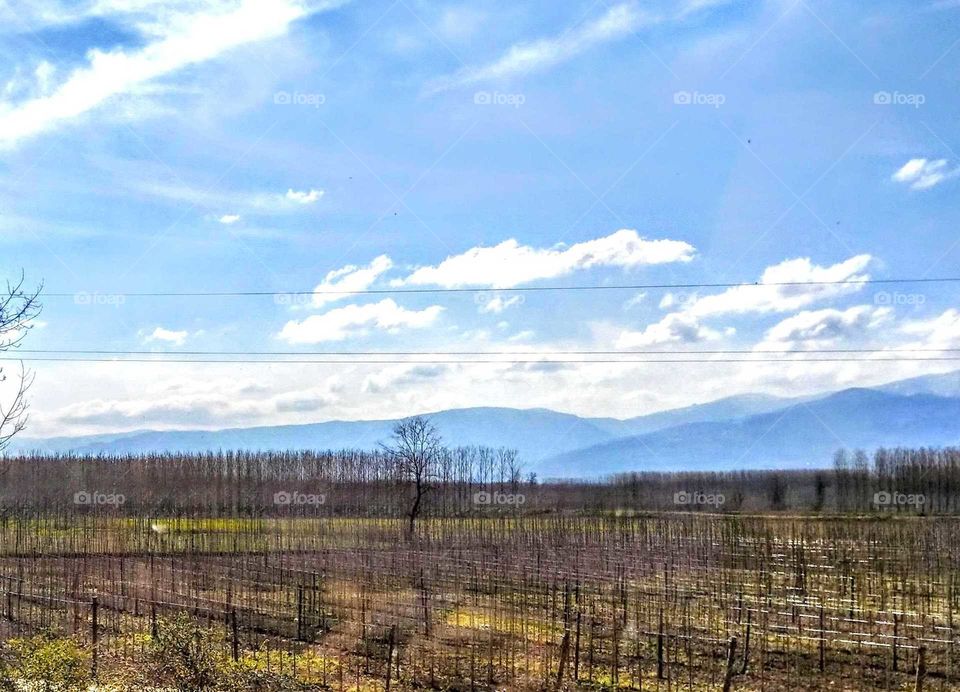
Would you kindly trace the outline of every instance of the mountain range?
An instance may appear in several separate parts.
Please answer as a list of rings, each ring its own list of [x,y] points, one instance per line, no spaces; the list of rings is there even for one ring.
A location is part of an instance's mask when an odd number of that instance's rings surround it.
[[[873,388],[853,388],[811,397],[785,398],[754,394],[731,396],[707,403],[626,419],[582,417],[550,410],[483,407],[439,411],[430,415],[447,444],[504,446],[518,449],[527,469],[543,477],[597,477],[630,470],[682,470],[828,467],[833,451],[840,447],[872,449],[881,446],[943,446],[960,444],[960,371],[956,372],[901,380]],[[388,441],[395,420],[368,420],[212,430],[140,431],[118,434],[17,440],[7,453],[47,452],[124,455],[158,451],[191,452],[224,449],[373,449]]]

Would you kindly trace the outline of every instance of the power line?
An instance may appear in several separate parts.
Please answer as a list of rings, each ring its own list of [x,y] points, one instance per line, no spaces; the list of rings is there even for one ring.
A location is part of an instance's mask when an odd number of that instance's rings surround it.
[[[43,298],[71,298],[91,301],[99,297],[248,297],[334,295],[430,294],[455,293],[480,293],[501,291],[520,292],[583,291],[677,289],[756,287],[786,287],[838,285],[960,283],[960,277],[937,277],[933,278],[897,278],[881,279],[765,282],[697,283],[679,283],[554,286],[487,287],[388,288],[355,290],[321,289],[282,291],[209,291],[97,292],[80,291],[43,293]]]
[[[427,360],[391,359],[217,359],[191,358],[107,358],[63,357],[30,357],[24,358],[0,356],[0,361],[95,363],[135,363],[258,364],[336,364],[340,365],[455,364],[462,365],[485,364],[525,364],[542,365],[555,363],[560,364],[646,364],[667,363],[673,364],[690,363],[740,363],[857,362],[867,363],[888,362],[937,362],[960,361],[960,356],[932,357],[856,358],[716,358],[655,359],[649,358],[635,359],[539,359],[529,358],[521,360],[511,359],[431,359]]]
[[[619,350],[573,350],[521,351],[490,350],[482,351],[451,351],[433,350],[411,351],[337,351],[323,350],[301,351],[259,351],[191,350],[167,351],[138,350],[70,349],[14,349],[8,353],[125,356],[147,355],[152,356],[336,356],[369,356],[373,357],[400,356],[525,356],[532,358],[543,356],[597,355],[727,355],[780,354],[784,355],[801,354],[830,354],[917,353],[921,352],[940,353],[960,352],[960,348],[921,348],[780,349],[761,349],[673,350],[664,349],[650,350],[623,349]]]

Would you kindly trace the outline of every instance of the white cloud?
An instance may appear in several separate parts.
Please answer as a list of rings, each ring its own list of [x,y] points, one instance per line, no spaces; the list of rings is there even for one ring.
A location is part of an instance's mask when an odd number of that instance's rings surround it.
[[[151,334],[144,335],[143,339],[145,343],[157,342],[159,341],[173,344],[179,346],[184,344],[188,336],[188,332],[184,330],[179,331],[167,329],[157,326]]]
[[[219,223],[223,224],[228,225],[235,223],[241,219],[240,215],[234,214],[227,214],[219,217]]]
[[[909,185],[910,189],[916,190],[929,189],[949,178],[955,177],[960,173],[960,169],[947,170],[948,163],[946,159],[929,160],[925,158],[916,158],[910,160],[893,174],[892,180]]]
[[[480,306],[480,313],[489,313],[500,314],[513,305],[517,305],[523,302],[523,296],[516,295],[505,299],[500,296],[496,296],[489,300],[483,305]]]
[[[870,276],[863,272],[871,261],[870,255],[860,255],[827,267],[815,265],[807,258],[791,259],[766,268],[758,284],[732,287],[717,294],[703,296],[668,293],[660,300],[660,309],[679,308],[641,331],[623,331],[617,339],[616,348],[635,348],[671,343],[692,343],[717,339],[736,332],[730,326],[721,332],[704,325],[703,320],[710,317],[733,314],[786,312],[799,309],[817,301],[859,291]],[[807,284],[813,281],[845,282],[838,284]]]
[[[343,299],[353,295],[355,291],[362,291],[368,289],[380,275],[389,270],[394,265],[388,255],[379,255],[366,267],[358,267],[354,265],[348,265],[336,270],[330,271],[322,282],[315,287],[312,302],[313,306],[320,307],[328,303]],[[337,293],[324,293],[324,291],[337,291]]]
[[[311,189],[308,191],[296,191],[289,188],[284,198],[298,204],[305,205],[312,204],[319,200],[324,193],[322,190]]]
[[[951,347],[960,346],[960,310],[951,307],[938,316],[924,320],[915,320],[907,322],[902,326],[901,331],[906,334],[923,337],[924,343],[932,347]]]
[[[768,330],[764,340],[766,344],[786,344],[802,342],[809,346],[815,344],[825,345],[840,339],[862,337],[866,331],[875,329],[888,321],[893,312],[890,308],[862,305],[843,310],[829,308],[812,311],[804,311],[783,320]]]
[[[485,81],[502,79],[543,69],[565,62],[598,45],[624,38],[644,24],[654,22],[654,18],[643,13],[632,3],[625,3],[611,7],[601,16],[576,27],[570,28],[558,36],[540,39],[532,42],[513,45],[506,53],[493,62],[482,66],[465,67],[454,74],[433,80],[425,88],[425,93],[432,94]]]
[[[617,349],[638,348],[667,344],[686,344],[718,339],[722,337],[723,333],[702,325],[696,317],[682,313],[672,313],[662,318],[659,322],[650,325],[641,331],[624,331],[618,337],[615,345]]]
[[[560,277],[580,270],[603,266],[634,267],[675,262],[689,262],[693,257],[696,248],[684,241],[672,240],[649,240],[642,237],[634,230],[622,229],[608,236],[575,244],[569,247],[537,248],[520,244],[513,238],[492,247],[475,247],[459,255],[449,257],[438,265],[419,268],[405,279],[395,281],[393,285],[437,285],[445,287],[483,286],[494,288],[509,288],[532,281]]]
[[[798,258],[784,261],[765,269],[757,285],[736,286],[717,294],[690,299],[683,307],[683,312],[702,317],[727,314],[764,313],[787,312],[800,309],[815,302],[860,291],[869,276],[865,271],[872,260],[871,255],[861,254],[827,267],[813,264],[809,258]],[[813,284],[808,282],[841,282]],[[794,284],[790,285],[766,285],[762,284]]]
[[[186,11],[156,6],[153,21],[143,21],[137,26],[155,40],[136,50],[115,49],[109,52],[93,49],[88,53],[88,64],[70,73],[60,85],[49,93],[14,105],[0,104],[0,144],[12,144],[47,131],[64,122],[96,109],[115,96],[133,92],[146,83],[189,66],[213,59],[236,47],[281,36],[293,22],[310,13],[304,0],[242,0],[228,5],[219,4],[213,9],[206,5],[202,10],[190,2]]]
[[[314,315],[301,320],[292,320],[285,324],[278,337],[292,344],[308,344],[332,341],[341,341],[348,338],[367,334],[371,328],[396,333],[405,328],[416,329],[430,326],[437,320],[444,308],[436,305],[418,311],[405,309],[389,298],[376,303],[361,305],[350,305],[334,309],[320,315]]]

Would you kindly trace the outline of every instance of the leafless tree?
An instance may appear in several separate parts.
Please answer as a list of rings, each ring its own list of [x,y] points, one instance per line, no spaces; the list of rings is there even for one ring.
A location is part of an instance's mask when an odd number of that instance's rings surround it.
[[[402,481],[412,483],[413,495],[408,515],[409,523],[409,534],[413,534],[416,520],[420,513],[424,497],[432,488],[437,476],[437,461],[442,451],[442,438],[433,423],[427,417],[417,416],[399,421],[394,427],[391,444],[384,448],[388,454],[398,478]]]
[[[41,308],[39,301],[40,288],[32,292],[24,289],[24,278],[21,274],[20,280],[15,283],[8,282],[5,290],[0,296],[0,352],[15,350],[21,343],[32,326],[33,320],[39,315]],[[28,408],[26,394],[33,380],[31,373],[21,363],[17,383],[11,388],[12,396],[8,402],[0,401],[0,453],[4,450],[16,434],[23,430],[26,425]],[[0,392],[7,390],[7,375],[0,365]]]

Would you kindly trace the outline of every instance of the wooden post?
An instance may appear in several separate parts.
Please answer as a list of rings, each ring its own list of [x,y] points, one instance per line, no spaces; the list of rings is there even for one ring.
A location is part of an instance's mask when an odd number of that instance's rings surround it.
[[[820,630],[819,645],[819,669],[821,673],[825,671],[825,620],[823,607],[821,604],[819,614],[819,626]]]
[[[304,592],[302,583],[298,585],[297,598],[297,628],[296,637],[297,641],[303,641],[304,639],[303,629],[304,601]]]
[[[426,588],[423,574],[423,570],[421,567],[420,574],[420,584],[422,608],[424,624],[424,631],[425,637],[429,639],[431,633],[430,628],[430,620],[429,599]]]
[[[661,607],[659,615],[659,619],[657,639],[657,678],[660,680],[664,679],[664,629],[663,612]]]
[[[566,660],[569,652],[570,638],[570,633],[569,629],[566,629],[562,640],[560,654],[560,658],[556,683],[555,688],[557,692],[562,689],[562,686]]]
[[[391,683],[392,662],[395,643],[396,625],[391,626],[388,647],[386,678],[386,692],[389,692]]]
[[[96,682],[98,674],[98,597],[94,595],[91,602],[91,636],[92,646],[91,675],[92,679]]]
[[[575,652],[574,655],[574,665],[573,678],[575,682],[579,680],[580,648],[581,624],[581,613],[578,606],[576,622]]]
[[[734,673],[736,655],[737,639],[735,636],[730,638],[728,646],[728,650],[726,670],[722,691],[724,692],[730,692]]]
[[[893,656],[892,666],[894,672],[898,671],[898,647],[899,625],[899,616],[894,613],[894,630],[892,648],[892,658]]]
[[[231,611],[231,623],[232,645],[232,657],[235,662],[239,660],[239,647],[238,630],[236,610],[234,607]]]
[[[740,672],[742,674],[746,674],[748,669],[750,648],[751,624],[751,619],[752,611],[748,610],[747,613],[747,619],[745,636],[743,660]]]
[[[926,647],[920,646],[917,651],[916,675],[915,686],[915,692],[922,692],[925,678],[926,676],[926,664],[925,659]]]

